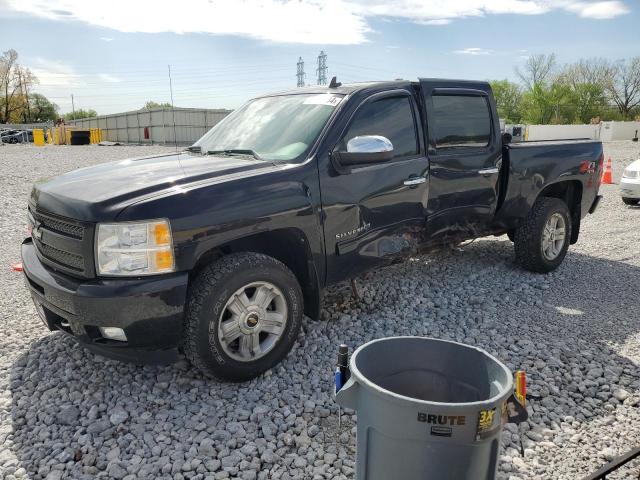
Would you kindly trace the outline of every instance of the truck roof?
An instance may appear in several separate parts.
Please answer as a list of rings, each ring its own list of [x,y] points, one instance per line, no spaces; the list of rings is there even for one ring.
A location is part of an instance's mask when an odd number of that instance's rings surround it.
[[[487,81],[481,81],[454,79],[445,79],[421,78],[416,81],[400,79],[391,81],[371,81],[343,84],[338,87],[333,88],[323,85],[318,85],[295,88],[263,95],[258,97],[265,97],[282,95],[301,94],[320,94],[327,93],[350,94],[357,91],[369,89],[400,88],[406,88],[412,85],[417,85],[419,80],[440,81],[455,84],[456,87],[476,87],[479,85],[488,85]]]
[[[264,97],[295,94],[319,94],[328,93],[349,94],[359,90],[367,89],[373,87],[377,88],[386,87],[400,88],[405,87],[418,82],[414,82],[407,80],[396,80],[392,81],[372,81],[344,84],[340,85],[339,87],[331,88],[327,85],[318,85],[302,87],[298,87],[293,89],[290,89],[259,96]]]

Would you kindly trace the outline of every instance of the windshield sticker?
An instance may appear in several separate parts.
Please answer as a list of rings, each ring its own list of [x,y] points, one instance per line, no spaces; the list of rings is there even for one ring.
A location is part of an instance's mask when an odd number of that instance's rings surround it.
[[[339,96],[330,94],[319,94],[310,97],[304,101],[304,104],[336,106],[341,102],[343,96]]]

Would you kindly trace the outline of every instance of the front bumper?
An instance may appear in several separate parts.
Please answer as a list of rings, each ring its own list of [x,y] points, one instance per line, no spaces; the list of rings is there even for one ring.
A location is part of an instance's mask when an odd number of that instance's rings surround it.
[[[103,279],[81,280],[57,272],[43,265],[38,258],[32,241],[28,239],[22,244],[21,253],[26,284],[36,304],[42,306],[43,319],[51,331],[58,330],[73,337],[79,342],[94,351],[110,358],[141,363],[169,363],[177,358],[177,347],[181,339],[188,282],[188,273],[179,273],[150,277],[126,279]],[[126,342],[104,339],[100,333],[98,327],[122,327],[127,337]]]
[[[640,199],[640,179],[629,179],[623,177],[620,182],[620,196],[627,198]]]

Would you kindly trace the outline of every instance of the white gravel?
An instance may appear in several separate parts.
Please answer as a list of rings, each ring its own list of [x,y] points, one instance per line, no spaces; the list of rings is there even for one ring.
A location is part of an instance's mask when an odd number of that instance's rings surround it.
[[[109,478],[124,479],[149,478],[336,479],[353,478],[355,454],[355,416],[344,415],[341,432],[337,430],[336,405],[331,398],[332,366],[340,340],[353,348],[371,339],[390,335],[413,334],[452,339],[483,347],[513,367],[527,370],[531,393],[541,399],[531,401],[529,422],[521,426],[526,456],[520,457],[517,429],[510,424],[504,434],[499,476],[516,479],[578,479],[622,452],[640,444],[640,306],[640,209],[623,206],[615,186],[602,186],[605,199],[597,213],[586,218],[579,243],[571,248],[562,268],[547,276],[520,271],[513,263],[513,249],[506,236],[477,241],[458,249],[415,258],[409,263],[372,272],[359,283],[364,295],[361,303],[354,302],[346,285],[330,289],[322,322],[307,322],[296,347],[283,363],[256,380],[243,384],[220,384],[206,380],[184,361],[167,368],[133,366],[98,358],[60,335],[47,332],[37,317],[20,274],[12,272],[9,265],[19,259],[19,245],[24,235],[27,195],[33,181],[89,164],[169,150],[162,147],[62,147],[0,146],[3,249],[0,254],[2,333],[0,340],[0,478]],[[614,161],[614,178],[617,183],[625,165],[640,156],[640,147],[630,142],[611,142],[604,148]],[[639,475],[640,461],[609,477],[621,479]]]

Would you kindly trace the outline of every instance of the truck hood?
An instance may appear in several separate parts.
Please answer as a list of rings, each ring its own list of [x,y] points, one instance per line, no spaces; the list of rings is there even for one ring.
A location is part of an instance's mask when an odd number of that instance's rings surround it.
[[[270,163],[243,156],[218,156],[194,154],[183,152],[130,159],[79,169],[35,184],[32,190],[30,203],[39,209],[70,218],[88,221],[98,221],[113,220],[126,207],[140,200],[174,190],[178,193],[194,184],[227,181],[280,168]]]

